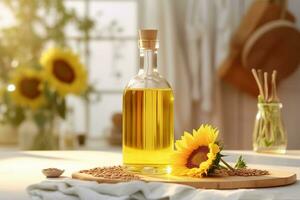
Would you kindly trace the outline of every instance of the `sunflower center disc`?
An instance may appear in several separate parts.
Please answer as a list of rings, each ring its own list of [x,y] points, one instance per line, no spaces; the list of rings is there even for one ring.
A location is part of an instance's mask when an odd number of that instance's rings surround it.
[[[63,60],[55,60],[53,63],[53,72],[57,79],[58,79],[63,82],[67,83],[71,83],[73,82],[75,78],[75,74],[73,69],[72,68],[68,63]]]
[[[189,168],[198,168],[200,164],[208,159],[207,154],[209,152],[209,148],[206,146],[200,146],[200,147],[193,151],[190,155],[187,160],[186,167]]]
[[[19,85],[20,89],[20,93],[24,96],[28,98],[33,99],[37,98],[41,93],[40,89],[39,91],[40,80],[39,80],[35,78],[23,78],[25,79],[21,80]]]

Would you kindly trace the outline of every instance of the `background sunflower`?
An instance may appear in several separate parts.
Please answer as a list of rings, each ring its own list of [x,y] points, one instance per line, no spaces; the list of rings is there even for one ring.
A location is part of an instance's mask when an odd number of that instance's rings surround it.
[[[12,77],[11,83],[13,88],[11,93],[12,99],[13,100],[15,104],[22,106],[28,106],[31,108],[35,109],[43,105],[44,101],[45,101],[43,93],[43,88],[44,78],[42,74],[43,73],[33,69],[21,68],[23,69],[15,71]]]
[[[60,95],[64,96],[69,93],[80,94],[84,92],[87,88],[87,75],[86,71],[80,61],[79,57],[70,50],[63,49],[57,48],[51,48],[43,53],[40,62],[44,68],[46,73],[46,77],[49,81],[51,85]]]
[[[173,174],[177,175],[198,177],[202,177],[203,175],[207,175],[210,169],[212,169],[218,159],[220,148],[216,142],[218,135],[218,130],[208,125],[203,125],[197,130],[193,130],[193,134],[185,132],[181,139],[176,141],[175,145],[176,149],[172,157],[172,170]]]

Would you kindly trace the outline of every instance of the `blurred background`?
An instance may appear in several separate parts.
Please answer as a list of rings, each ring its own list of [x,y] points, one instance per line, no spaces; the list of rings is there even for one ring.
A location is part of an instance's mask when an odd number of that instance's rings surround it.
[[[252,135],[257,106],[258,89],[251,74],[251,66],[270,72],[275,68],[278,72],[278,93],[283,106],[283,119],[288,135],[288,149],[300,149],[299,123],[300,103],[300,71],[298,67],[300,59],[300,1],[292,0],[262,0],[256,1],[246,0],[75,0],[0,0],[0,75],[1,99],[0,149],[98,149],[121,148],[121,130],[122,92],[127,83],[139,70],[138,28],[154,28],[159,30],[160,47],[158,57],[158,69],[170,83],[175,92],[175,134],[177,138],[185,131],[190,131],[203,123],[209,123],[219,128],[226,149],[252,149]],[[56,96],[52,107],[37,111],[14,104],[14,100],[8,97],[19,88],[11,82],[11,75],[20,68],[30,65],[34,68],[45,51],[54,46],[71,49],[74,54],[78,55],[87,72],[88,92],[79,97],[71,94],[66,96]],[[54,139],[43,136],[43,140],[35,141],[40,129],[47,127],[48,118]],[[46,148],[50,140],[58,144]],[[36,147],[32,148],[34,142],[40,143]]]

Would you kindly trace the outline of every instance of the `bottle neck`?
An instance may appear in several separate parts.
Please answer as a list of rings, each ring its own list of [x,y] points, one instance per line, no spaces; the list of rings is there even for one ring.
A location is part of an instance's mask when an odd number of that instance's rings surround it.
[[[139,74],[143,74],[150,75],[156,72],[157,72],[157,50],[149,49],[140,49],[140,67]]]

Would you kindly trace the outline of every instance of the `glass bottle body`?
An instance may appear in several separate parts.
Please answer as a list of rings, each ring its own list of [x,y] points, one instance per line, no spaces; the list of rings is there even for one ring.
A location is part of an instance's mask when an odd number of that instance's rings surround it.
[[[123,99],[123,162],[130,170],[150,174],[157,174],[166,173],[170,170],[169,163],[169,157],[173,150],[174,136],[173,102],[174,102],[173,92],[167,81],[157,72],[156,63],[156,51],[147,49],[145,50],[141,50],[141,67],[137,76],[132,79],[124,90]]]
[[[258,111],[256,117],[253,134],[253,147],[254,151],[258,152],[271,153],[286,153],[287,141],[286,131],[283,125],[281,114],[282,103],[258,103]]]

